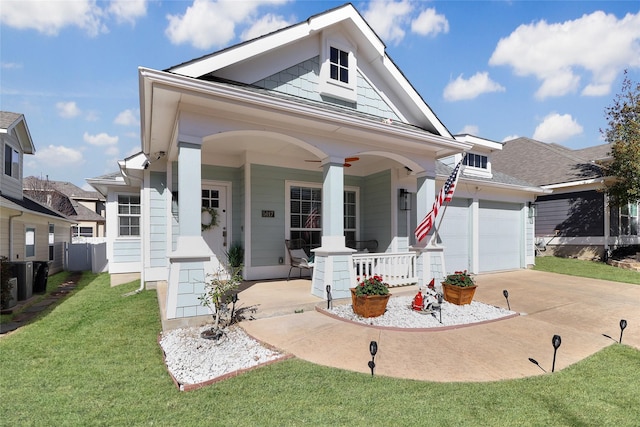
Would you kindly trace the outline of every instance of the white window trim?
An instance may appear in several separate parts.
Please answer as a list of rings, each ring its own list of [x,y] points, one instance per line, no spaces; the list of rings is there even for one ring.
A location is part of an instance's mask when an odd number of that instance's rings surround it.
[[[25,225],[24,233],[25,237],[24,248],[24,260],[31,259],[35,259],[37,255],[37,227],[34,225]],[[27,239],[27,234],[29,230],[33,230],[33,244],[29,246]],[[27,247],[33,246],[33,255],[29,256],[27,253]]]
[[[319,90],[321,95],[325,95],[352,102],[357,102],[357,62],[355,53],[356,48],[344,40],[332,37],[327,37],[323,39],[320,57],[320,81]],[[333,47],[348,53],[348,84],[341,81],[330,78],[330,48]]]
[[[285,237],[290,236],[291,228],[291,187],[295,186],[299,187],[316,188],[322,189],[322,183],[316,183],[297,181],[287,181],[285,183]],[[360,223],[359,221],[360,217],[359,213],[360,207],[360,196],[359,198],[360,187],[344,186],[343,191],[350,191],[355,192],[356,200],[356,225],[355,232],[356,240],[359,240],[360,232]],[[344,222],[344,212],[342,216]],[[323,204],[324,200],[322,200]]]
[[[491,162],[490,158],[487,154],[472,152],[467,153],[472,155],[482,156],[487,158],[487,167],[486,169],[479,167],[471,166],[467,165],[463,165],[463,174],[467,176],[472,176],[485,177],[492,178]]]
[[[142,236],[143,231],[142,226],[142,217],[143,213],[142,209],[142,196],[140,193],[132,192],[121,192],[115,194],[115,203],[116,225],[117,229],[116,238],[118,240],[139,240]],[[120,235],[120,217],[121,215],[119,211],[119,196],[138,196],[140,199],[140,206],[141,212],[138,216],[140,217],[140,221],[139,228],[140,230],[138,235]],[[134,215],[122,215],[125,216],[136,216]]]

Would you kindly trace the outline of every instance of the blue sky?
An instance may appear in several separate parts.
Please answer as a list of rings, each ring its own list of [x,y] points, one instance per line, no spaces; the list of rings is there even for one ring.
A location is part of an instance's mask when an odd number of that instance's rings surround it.
[[[640,80],[640,2],[636,1],[397,1],[352,2],[388,47],[386,51],[451,133],[469,133],[500,142],[521,135],[578,149],[603,143],[599,129],[606,128],[605,111],[620,89],[625,68],[634,82]],[[38,153],[25,157],[25,175],[45,176],[87,188],[85,179],[116,171],[118,161],[140,150],[138,81],[137,68],[142,66],[161,70],[291,24],[345,3],[328,1],[140,0],[97,1],[91,0],[2,0],[0,11],[0,109],[24,114]]]

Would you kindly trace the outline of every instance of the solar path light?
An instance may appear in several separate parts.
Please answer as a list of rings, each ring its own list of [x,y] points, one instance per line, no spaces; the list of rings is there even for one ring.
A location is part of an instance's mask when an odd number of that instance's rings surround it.
[[[554,335],[552,339],[552,344],[554,348],[554,353],[552,367],[552,372],[554,372],[555,368],[556,355],[557,351],[561,344],[561,337],[558,335]]]
[[[509,298],[509,294],[507,290],[505,290],[507,289],[503,290],[503,294],[505,298],[508,305],[508,309],[510,310]]]
[[[370,343],[369,350],[372,357],[371,361],[368,362],[368,365],[371,370],[372,377],[374,375],[375,361],[375,354],[376,356],[378,350],[378,346],[376,341],[371,341]]]
[[[625,319],[621,319],[620,322],[620,327],[621,331],[620,334],[619,343],[622,343],[622,338],[623,332],[627,325],[627,321]]]
[[[332,302],[331,289],[331,285],[326,285],[327,299],[327,309],[331,309]]]

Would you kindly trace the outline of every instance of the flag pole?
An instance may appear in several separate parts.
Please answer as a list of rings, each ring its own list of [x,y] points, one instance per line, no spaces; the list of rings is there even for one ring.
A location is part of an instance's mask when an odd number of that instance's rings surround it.
[[[448,203],[446,203],[442,211],[439,222],[437,227],[434,227],[434,232],[431,237],[427,246],[431,246],[435,238],[439,235],[438,231],[441,225],[448,206]],[[437,239],[436,242],[437,244]]]

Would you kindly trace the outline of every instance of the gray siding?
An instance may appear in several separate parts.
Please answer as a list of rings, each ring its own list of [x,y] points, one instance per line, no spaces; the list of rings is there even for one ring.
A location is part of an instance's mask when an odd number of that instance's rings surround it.
[[[559,231],[559,236],[571,237],[604,236],[604,218],[603,214],[604,200],[604,194],[594,190],[563,194],[556,194],[541,196],[536,199],[537,211],[535,225],[537,236],[555,236],[555,230]]]
[[[360,240],[365,240],[374,239],[378,241],[378,252],[385,252],[391,243],[392,235],[390,218],[392,209],[390,196],[391,192],[391,176],[390,171],[385,171],[368,176],[364,179],[361,192],[361,204],[360,208],[361,226]]]
[[[116,240],[113,245],[113,262],[117,263],[140,262],[141,242],[139,239],[128,239],[126,240]]]
[[[251,257],[253,266],[262,266],[277,265],[279,257],[284,256],[284,232],[286,220],[285,215],[285,203],[286,199],[285,180],[292,180],[313,183],[322,183],[322,175],[320,171],[316,172],[282,168],[277,168],[259,165],[251,165],[251,222],[252,232]],[[261,210],[272,210],[276,213],[274,218],[262,218]]]
[[[353,103],[329,97],[321,97],[319,93],[319,77],[320,71],[319,57],[316,56],[254,83],[256,86],[316,101],[328,102],[355,109],[361,112],[381,117],[399,120],[396,114],[362,75],[359,70],[357,74],[357,102]]]

